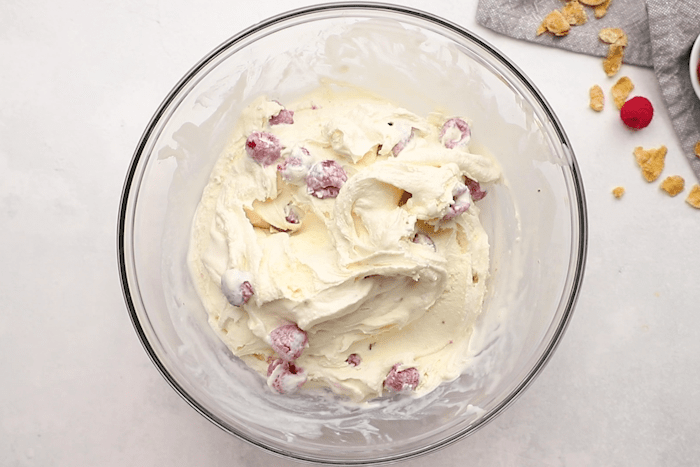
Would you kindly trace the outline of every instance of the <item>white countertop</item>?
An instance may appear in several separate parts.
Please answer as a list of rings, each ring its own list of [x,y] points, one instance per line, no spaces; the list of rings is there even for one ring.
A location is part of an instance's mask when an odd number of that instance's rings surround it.
[[[197,413],[171,389],[147,357],[131,325],[120,289],[116,255],[116,221],[123,180],[140,135],[160,102],[192,65],[227,38],[267,17],[312,3],[306,0],[254,2],[137,0],[3,2],[0,6],[0,213],[2,224],[0,294],[0,466],[138,466],[299,465],[271,455],[223,432]],[[599,82],[607,91],[614,81],[604,75],[600,59],[512,40],[480,27],[475,22],[476,0],[430,2],[405,0],[400,3],[429,11],[470,29],[515,60],[546,96],[568,132],[583,175],[588,204],[590,240],[586,276],[571,324],[550,363],[513,406],[475,434],[442,450],[400,465],[597,466],[653,466],[698,465],[700,457],[700,212],[683,202],[689,189],[674,199],[643,179],[631,153],[635,146],[668,146],[665,175],[679,174],[690,184],[697,182],[678,146],[652,70],[624,65],[621,71],[635,82],[634,95],[646,95],[656,106],[656,116],[649,127],[637,133],[624,129],[609,99],[602,115],[588,109],[588,87]],[[622,184],[628,192],[620,201],[613,198],[611,188]]]

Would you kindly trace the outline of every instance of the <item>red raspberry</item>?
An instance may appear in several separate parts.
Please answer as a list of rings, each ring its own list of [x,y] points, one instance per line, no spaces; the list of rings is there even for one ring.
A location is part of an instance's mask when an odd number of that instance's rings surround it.
[[[300,224],[300,218],[296,208],[290,203],[284,208],[285,218],[286,221],[291,224]]]
[[[313,159],[309,152],[306,148],[295,146],[292,150],[290,156],[285,159],[282,163],[278,164],[277,169],[284,180],[291,183],[296,184],[304,180],[309,171],[311,166],[313,163]]]
[[[320,199],[337,197],[340,189],[347,179],[346,173],[342,166],[335,161],[331,160],[324,160],[313,165],[306,177],[307,189],[310,194]]]
[[[229,269],[222,275],[221,282],[221,290],[229,303],[234,306],[239,307],[247,303],[254,293],[254,290],[251,283],[252,277],[249,273],[233,269]]]
[[[270,335],[272,349],[285,361],[292,361],[297,359],[308,345],[308,340],[307,333],[299,328],[296,324],[283,325],[273,330]]]
[[[346,361],[348,364],[354,367],[358,366],[361,362],[361,358],[358,354],[354,353],[350,355],[349,355]]]
[[[440,133],[440,139],[446,148],[451,149],[460,146],[464,146],[469,142],[471,133],[469,126],[465,121],[459,118],[452,118],[444,123]],[[461,135],[457,137],[454,133],[455,128]]]
[[[487,195],[486,191],[482,190],[478,181],[473,180],[468,177],[465,177],[465,183],[468,188],[470,192],[471,197],[473,201],[477,201],[482,199]]]
[[[410,132],[403,138],[399,141],[397,143],[392,149],[392,154],[395,158],[401,152],[412,139],[414,136],[415,128],[411,128]]]
[[[454,202],[448,207],[444,216],[444,220],[451,220],[468,210],[471,204],[469,190],[464,184],[458,183],[453,189],[453,196]]]
[[[620,116],[623,122],[630,128],[636,130],[642,129],[648,126],[653,118],[654,110],[650,101],[643,97],[637,96],[625,102],[620,112]]]
[[[417,369],[413,367],[411,367],[401,371],[397,371],[397,369],[400,365],[400,363],[396,363],[391,369],[384,382],[385,387],[396,392],[400,392],[408,389],[415,390],[419,383],[420,375]]]
[[[276,115],[269,118],[269,125],[288,124],[293,124],[294,122],[293,117],[294,111],[283,109]]]
[[[414,243],[429,246],[435,251],[436,251],[436,246],[434,242],[431,238],[431,237],[425,234],[421,233],[416,233],[413,238],[412,241]]]
[[[254,131],[247,139],[245,147],[248,155],[257,162],[264,166],[268,166],[272,164],[280,157],[282,147],[280,142],[277,137],[270,133]]]
[[[302,386],[306,382],[307,378],[306,374],[303,369],[297,366],[292,363],[278,358],[274,360],[269,364],[267,372],[267,383],[274,391],[280,394],[289,394],[294,392]]]

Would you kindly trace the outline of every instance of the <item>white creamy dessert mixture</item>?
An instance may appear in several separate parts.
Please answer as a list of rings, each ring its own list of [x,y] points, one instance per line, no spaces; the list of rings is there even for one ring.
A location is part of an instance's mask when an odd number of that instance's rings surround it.
[[[489,243],[479,220],[479,200],[485,196],[488,184],[500,178],[500,170],[491,157],[469,153],[470,129],[467,118],[430,114],[426,119],[354,88],[327,85],[295,102],[280,103],[261,96],[247,107],[214,169],[195,216],[188,262],[196,288],[208,313],[210,325],[236,356],[262,375],[273,392],[287,394],[302,388],[328,388],[357,402],[397,392],[422,395],[459,376],[468,362],[468,346],[472,326],[481,309],[489,267]]]

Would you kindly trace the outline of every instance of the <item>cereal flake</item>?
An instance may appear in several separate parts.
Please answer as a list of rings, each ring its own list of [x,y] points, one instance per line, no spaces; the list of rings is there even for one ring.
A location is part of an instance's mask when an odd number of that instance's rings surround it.
[[[683,191],[685,183],[684,179],[680,176],[669,176],[661,183],[660,187],[665,191],[671,196],[673,197],[677,195]]]
[[[612,1],[613,0],[606,0],[602,3],[594,7],[594,15],[596,19],[599,19],[605,16],[607,12]]]
[[[582,3],[588,6],[592,6],[594,7],[599,6],[604,3],[605,3],[606,0],[580,0],[581,2]]]
[[[604,94],[602,88],[596,84],[591,87],[589,91],[590,105],[591,109],[598,112],[602,111],[604,107]]]
[[[616,187],[612,190],[612,192],[613,196],[618,199],[619,199],[625,194],[625,190],[624,187],[620,186]]]
[[[614,45],[618,45],[624,47],[628,45],[628,39],[626,33],[622,29],[618,28],[604,28],[600,30],[598,35],[600,40],[608,44]]]
[[[634,150],[634,154],[638,164],[642,170],[642,174],[647,181],[651,182],[657,179],[663,170],[665,162],[665,158],[667,151],[667,147],[663,145],[657,148],[645,149],[641,147],[636,147]]]
[[[538,28],[537,33],[538,36],[545,32],[549,32],[556,36],[564,36],[568,34],[571,26],[560,10],[554,10],[548,14]]]
[[[616,106],[619,109],[621,109],[630,93],[634,89],[634,85],[629,77],[624,77],[620,78],[612,88],[611,92]]]
[[[694,147],[694,152],[696,156],[700,158],[700,141],[697,141]]]
[[[567,3],[561,10],[562,14],[571,26],[583,25],[588,21],[588,17],[584,8],[582,4],[578,0],[574,0]]]
[[[686,202],[695,208],[700,209],[700,185],[696,184],[692,187],[686,199]]]
[[[624,46],[613,44],[611,44],[607,56],[603,62],[603,67],[605,72],[607,76],[612,77],[618,72],[621,67],[624,54]]]

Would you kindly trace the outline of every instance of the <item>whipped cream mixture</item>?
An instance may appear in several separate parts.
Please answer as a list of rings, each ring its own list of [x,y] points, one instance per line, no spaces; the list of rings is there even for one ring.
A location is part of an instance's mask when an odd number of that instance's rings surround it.
[[[489,268],[489,240],[479,221],[479,205],[490,183],[498,180],[501,172],[492,157],[469,153],[471,130],[468,119],[435,113],[423,118],[355,88],[327,85],[297,101],[281,103],[261,96],[247,107],[215,167],[194,218],[189,256],[190,271],[213,328],[234,354],[267,379],[270,390],[287,395],[300,389],[327,388],[358,402],[402,391],[419,396],[460,375],[469,360],[468,344],[473,323],[481,311]]]

